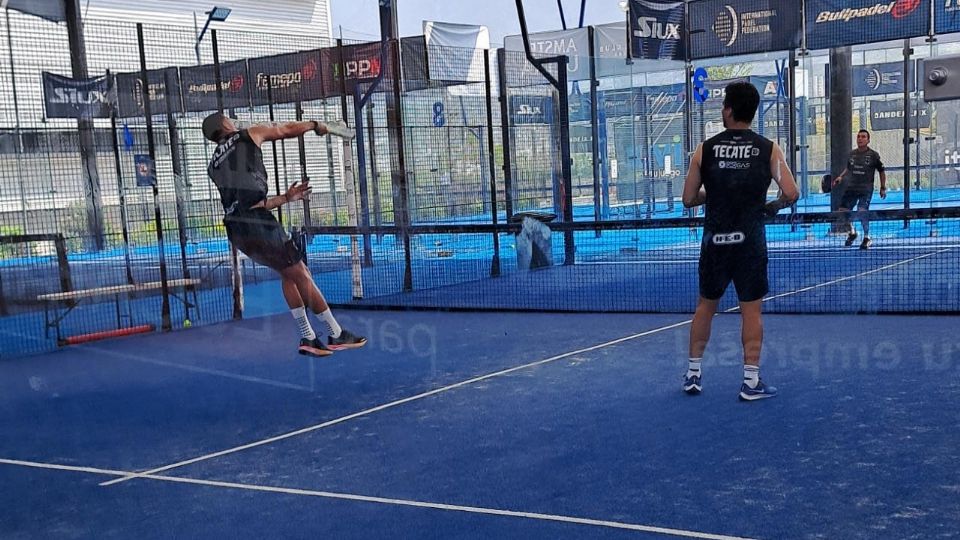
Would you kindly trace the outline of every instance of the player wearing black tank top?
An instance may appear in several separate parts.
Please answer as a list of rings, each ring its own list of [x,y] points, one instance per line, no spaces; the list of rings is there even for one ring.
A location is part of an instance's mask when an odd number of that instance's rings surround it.
[[[224,223],[228,238],[237,248],[255,262],[271,268],[280,274],[283,294],[298,325],[301,337],[298,353],[312,356],[327,356],[335,350],[362,347],[367,340],[340,327],[304,262],[306,258],[305,246],[295,240],[284,230],[271,211],[283,205],[308,198],[311,191],[308,181],[293,184],[283,195],[268,197],[267,175],[260,146],[265,142],[299,137],[311,131],[319,135],[331,134],[347,138],[353,138],[352,132],[343,123],[325,124],[316,121],[257,125],[239,131],[229,117],[215,112],[203,121],[203,135],[217,145],[208,168],[208,174],[218,188],[225,214]],[[321,319],[329,329],[329,336],[326,344],[317,337],[307,316],[305,306]]]
[[[769,292],[767,274],[767,248],[764,224],[767,216],[793,204],[798,197],[797,186],[778,145],[750,130],[760,101],[759,93],[751,83],[734,83],[727,87],[723,107],[724,131],[700,145],[693,156],[684,187],[683,202],[687,209],[705,204],[705,219],[699,266],[700,297],[690,332],[688,370],[684,378],[683,390],[689,394],[701,393],[701,361],[710,336],[712,321],[720,301],[731,281],[735,284],[742,318],[742,341],[744,352],[744,379],[739,396],[741,400],[750,401],[776,396],[776,389],[760,380],[759,369],[762,338],[761,306],[763,297]],[[779,184],[779,197],[768,204],[766,197],[773,180]]]

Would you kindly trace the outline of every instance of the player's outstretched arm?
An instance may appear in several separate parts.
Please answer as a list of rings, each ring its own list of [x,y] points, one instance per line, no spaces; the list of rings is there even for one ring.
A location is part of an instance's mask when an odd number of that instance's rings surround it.
[[[794,177],[787,164],[783,153],[779,146],[775,144],[771,156],[771,170],[774,176],[773,179],[778,185],[780,189],[779,195],[777,199],[767,204],[767,212],[772,215],[776,214],[780,210],[790,206],[796,202],[799,197],[799,190],[796,184]]]

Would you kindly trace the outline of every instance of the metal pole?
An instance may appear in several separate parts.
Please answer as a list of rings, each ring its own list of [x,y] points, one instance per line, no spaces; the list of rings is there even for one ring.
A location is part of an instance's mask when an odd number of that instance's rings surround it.
[[[309,180],[307,167],[306,152],[304,135],[298,138],[298,154],[300,166],[301,180]],[[311,205],[308,199],[302,200],[303,206],[303,224],[309,231],[312,227],[312,220]],[[302,103],[298,101],[296,104],[296,117],[297,121],[302,121],[304,117]]]
[[[489,49],[484,49],[485,87],[487,134],[491,212],[491,221],[494,226],[493,239],[494,254],[491,266],[491,276],[496,277],[501,274],[499,233],[495,230],[498,224],[497,192],[495,171],[496,167],[494,152],[494,145],[492,88],[490,68]]]
[[[910,209],[911,200],[910,150],[914,140],[910,133],[911,121],[912,121],[911,90],[909,82],[913,75],[911,72],[911,59],[913,51],[910,45],[910,39],[905,39],[903,46],[903,83],[904,87],[903,94],[904,111],[903,132],[903,153],[904,175],[903,183],[904,195],[904,209]],[[905,229],[909,222],[905,220]]]
[[[281,195],[279,163],[277,149],[277,140],[271,141],[272,157],[274,172],[275,189],[277,194]],[[267,80],[268,110],[268,116],[271,123],[275,122],[275,115],[272,90],[272,77],[268,75]],[[283,227],[283,215],[282,206],[278,206],[277,211],[279,224]]]
[[[601,208],[601,185],[600,172],[603,165],[600,154],[599,117],[599,82],[596,75],[595,31],[591,25],[588,30],[590,65],[590,109],[593,168],[592,166],[593,178],[595,221],[600,221],[602,217]],[[602,232],[598,229],[595,234],[599,238]]]
[[[381,203],[379,191],[379,176],[377,168],[377,159],[374,117],[373,114],[374,104],[372,101],[367,104],[367,126],[369,143],[370,163],[370,179],[371,196],[373,203],[373,211],[374,225],[378,227],[381,225],[382,215]]]
[[[363,105],[361,101],[360,86],[354,85],[354,118],[357,135],[356,141],[357,149],[357,159],[359,180],[360,210],[360,225],[364,243],[364,266],[369,267],[373,265],[369,215],[369,203],[366,164],[366,156],[363,125]]]
[[[185,193],[185,187],[183,183],[183,172],[182,161],[180,152],[181,148],[179,133],[174,115],[174,104],[171,98],[170,90],[172,86],[168,70],[164,69],[163,73],[165,102],[167,118],[175,193],[178,230],[178,236],[180,247],[182,278],[186,279],[190,278],[187,255],[187,247],[188,239],[187,232],[188,224],[186,216]],[[185,319],[190,319],[188,303],[184,303],[185,309]],[[144,93],[145,99],[149,99],[149,88]]]
[[[15,156],[21,203],[22,234],[28,234],[27,204],[23,179],[24,177],[22,165],[22,138],[18,95],[13,54],[12,49],[12,40],[9,13],[9,9],[5,9],[8,53],[10,64],[11,86],[13,103],[15,115],[15,131],[16,147]]]
[[[789,70],[785,72],[788,79],[786,82],[789,102],[788,139],[788,165],[792,174],[796,175],[796,154],[798,150],[797,135],[797,116],[798,106],[796,80],[796,74],[798,63],[795,50],[789,50]],[[791,207],[791,213],[796,215],[797,209],[796,201]],[[780,120],[778,116],[778,134]],[[793,226],[795,231],[796,224]],[[780,81],[783,82],[781,76]]]
[[[129,245],[128,218],[127,214],[125,194],[125,189],[123,183],[123,176],[120,150],[117,135],[116,108],[112,108],[111,113],[111,140],[114,156],[115,171],[117,178],[118,202],[120,210],[122,239],[123,239],[124,257],[126,276],[128,284],[134,284],[134,279],[132,273]],[[107,75],[109,78],[110,74],[108,69]]]
[[[499,99],[501,116],[501,139],[503,159],[503,167],[506,221],[509,222],[513,214],[513,176],[511,154],[512,149],[508,97],[506,75],[505,49],[500,48],[497,55],[498,69]]]
[[[153,188],[154,214],[157,237],[162,301],[161,312],[163,330],[168,331],[172,330],[168,281],[163,234],[163,228],[158,185],[158,179],[154,178]],[[149,84],[147,72],[142,22],[137,24],[137,31],[140,65],[140,75],[144,96],[143,100],[149,156],[152,163],[156,164],[156,149],[153,128],[151,105],[149,97]]]
[[[335,226],[339,226],[339,207],[336,184],[336,178],[334,170],[334,164],[333,143],[331,137],[324,137],[327,160],[328,184],[331,200],[331,205],[333,209],[333,222]],[[324,122],[329,122],[326,98],[322,103]]]
[[[569,107],[569,96],[567,90],[567,79],[568,73],[567,69],[568,57],[560,56],[558,64],[559,108],[561,171],[561,176],[563,188],[563,203],[562,207],[563,221],[571,224],[574,220],[572,178],[572,166],[570,142]],[[564,235],[565,257],[564,265],[571,265],[575,264],[575,255],[576,251],[574,239],[574,234],[572,230],[565,230]]]
[[[98,251],[104,248],[104,232],[102,208],[101,185],[97,166],[95,142],[93,137],[94,127],[93,121],[88,119],[77,119],[79,147],[82,165],[86,203],[87,224],[92,238],[92,247]],[[88,72],[83,27],[79,9],[78,0],[64,0],[66,24],[70,46],[72,72],[75,78],[88,78]]]
[[[231,252],[230,256],[231,264],[231,271],[233,286],[233,319],[238,320],[243,318],[244,303],[243,286],[243,277],[241,271],[239,259],[239,253],[235,245],[231,244]],[[211,33],[211,41],[214,65],[215,81],[218,111],[223,113],[222,77],[220,64],[218,44],[217,31],[213,30]]]

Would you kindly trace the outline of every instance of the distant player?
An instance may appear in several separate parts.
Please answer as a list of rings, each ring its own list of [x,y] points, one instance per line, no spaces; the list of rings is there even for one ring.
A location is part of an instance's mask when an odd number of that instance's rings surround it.
[[[763,332],[761,318],[762,298],[769,292],[767,270],[767,250],[764,218],[794,203],[798,197],[797,187],[780,149],[775,143],[753,132],[750,128],[760,102],[759,91],[750,83],[735,83],[727,86],[722,113],[726,130],[700,145],[694,154],[684,186],[683,203],[688,208],[705,205],[705,220],[699,267],[700,297],[690,331],[689,350],[689,366],[683,382],[683,390],[689,394],[701,393],[701,361],[710,337],[712,321],[720,300],[732,280],[735,286],[742,316],[742,341],[744,352],[744,376],[739,395],[740,399],[748,401],[774,397],[778,390],[759,379],[759,367]],[[780,193],[778,200],[767,203],[766,196],[772,181],[779,183]]]
[[[225,213],[224,222],[228,238],[237,248],[255,262],[271,268],[280,273],[283,295],[297,323],[301,337],[298,353],[315,357],[330,355],[334,350],[362,347],[367,339],[351,333],[339,325],[304,262],[306,258],[305,247],[295,240],[284,230],[271,211],[283,205],[308,198],[310,193],[309,182],[295,183],[284,194],[267,198],[267,175],[260,146],[265,142],[299,137],[311,131],[319,135],[329,134],[350,138],[354,134],[343,124],[325,124],[313,121],[251,126],[239,131],[231,120],[219,112],[208,116],[203,123],[204,137],[218,144],[208,168],[208,174],[218,188]],[[307,316],[305,306],[321,319],[329,330],[327,344],[317,337]]]
[[[849,179],[846,183],[838,211],[842,212],[841,223],[841,231],[849,228],[849,233],[845,245],[852,246],[857,237],[857,233],[854,227],[849,223],[849,212],[856,207],[859,215],[863,230],[863,238],[859,248],[866,251],[872,244],[869,234],[869,220],[868,213],[871,200],[873,196],[876,173],[879,172],[880,184],[880,199],[885,199],[887,194],[885,169],[879,154],[868,146],[871,139],[869,131],[865,130],[860,130],[857,136],[857,148],[850,153],[847,166],[844,170],[834,181],[834,186],[840,185],[849,173]]]

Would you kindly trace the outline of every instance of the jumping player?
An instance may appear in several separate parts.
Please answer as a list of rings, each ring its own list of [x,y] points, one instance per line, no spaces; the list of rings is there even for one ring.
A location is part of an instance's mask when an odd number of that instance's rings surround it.
[[[327,124],[314,121],[256,125],[241,130],[236,127],[231,119],[221,113],[214,113],[205,118],[202,127],[204,136],[217,145],[208,168],[208,174],[218,188],[225,213],[224,222],[228,238],[237,248],[255,262],[279,272],[284,297],[298,326],[301,338],[298,350],[300,354],[318,357],[329,355],[335,350],[362,347],[366,342],[366,338],[353,334],[339,325],[305,264],[306,252],[301,242],[296,241],[284,230],[271,211],[283,205],[308,198],[311,191],[308,181],[293,184],[283,195],[267,197],[268,186],[261,145],[265,142],[299,137],[311,131],[319,135],[329,134],[352,139],[353,133],[343,123]],[[326,344],[316,335],[308,318],[305,305],[326,324],[329,336]]]

